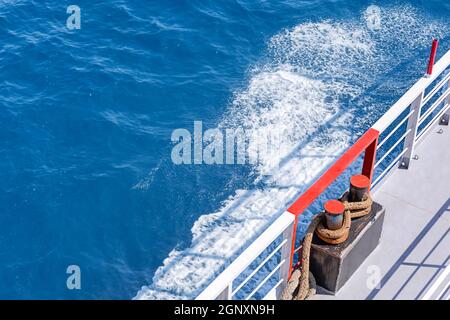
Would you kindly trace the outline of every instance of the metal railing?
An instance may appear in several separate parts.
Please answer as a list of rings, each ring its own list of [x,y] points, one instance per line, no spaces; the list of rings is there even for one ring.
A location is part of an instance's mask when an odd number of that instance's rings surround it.
[[[407,169],[414,156],[414,149],[417,144],[430,130],[438,120],[443,124],[448,124],[448,120],[450,111],[450,70],[448,70],[450,65],[450,50],[434,65],[434,70],[432,74],[428,74],[415,83],[371,128],[379,132],[381,136],[385,135],[378,145],[377,152],[382,155],[375,165],[375,169],[381,168],[381,163],[385,166],[380,172],[372,183],[373,187],[378,184],[397,163],[400,163],[400,168]],[[384,145],[390,145],[390,148],[384,152],[378,152]],[[403,141],[403,145],[400,151],[393,158],[392,156]],[[430,86],[437,81],[437,84]],[[426,91],[431,87],[432,90]],[[390,144],[386,144],[389,140]]]
[[[238,291],[242,289],[271,258],[276,254],[281,252],[281,259],[268,275],[266,275],[252,291],[243,298],[245,299],[251,299],[260,288],[265,285],[274,274],[278,272],[277,282],[268,291],[265,298],[274,298],[278,297],[282,289],[281,285],[286,282],[289,276],[290,268],[291,240],[293,232],[295,216],[288,212],[285,212],[278,218],[240,255],[195,299],[200,300],[207,300],[212,299],[229,300],[233,299]],[[235,281],[264,251],[267,257],[255,267],[251,273],[234,288],[233,285]],[[277,238],[281,238],[280,244],[273,248],[269,248]],[[268,248],[273,250],[265,252]]]
[[[292,272],[297,233],[298,218],[340,175],[345,170],[364,152],[364,157],[362,173],[370,178],[373,189],[397,163],[402,168],[407,169],[414,156],[415,145],[424,137],[438,120],[448,125],[450,112],[450,73],[444,73],[450,67],[450,50],[434,66],[428,67],[428,74],[423,77],[415,84],[367,131],[309,188],[246,249],[195,299],[201,300],[206,299],[222,299],[226,300],[235,298],[237,293],[253,279],[257,282],[249,294],[245,294],[244,299],[251,299],[260,288],[269,284],[263,299],[278,299]],[[265,277],[254,277],[274,255],[280,255],[279,261]],[[251,265],[253,270],[238,284],[234,284]],[[258,259],[263,252],[265,256],[260,263]],[[427,92],[428,88],[436,81],[439,82]],[[387,151],[382,152],[385,146],[390,146]],[[275,239],[280,239],[279,243],[274,243]],[[376,162],[377,152],[380,157]],[[378,143],[380,136],[382,140]],[[254,266],[255,261],[259,263]],[[272,282],[267,281],[272,278]]]
[[[294,256],[296,250],[295,247],[296,242],[298,218],[341,174],[346,169],[364,152],[364,158],[362,170],[362,174],[366,176],[371,180],[373,175],[374,164],[376,156],[376,151],[378,140],[379,132],[371,128],[363,134],[340,158],[310,187],[289,207],[288,211],[295,215],[296,219],[295,218],[294,232],[292,236],[292,250],[290,259],[291,263],[290,273],[291,275]]]

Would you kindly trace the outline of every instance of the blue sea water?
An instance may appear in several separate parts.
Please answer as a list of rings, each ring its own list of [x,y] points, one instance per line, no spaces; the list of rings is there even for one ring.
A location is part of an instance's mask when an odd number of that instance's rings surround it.
[[[344,21],[358,19],[369,5],[395,10],[400,17],[404,8],[416,10],[425,23],[443,24],[450,19],[450,4],[446,1],[352,1],[348,0],[276,1],[225,0],[203,1],[81,1],[77,2],[1,0],[0,8],[0,298],[63,299],[131,299],[142,286],[151,283],[154,273],[173,249],[190,247],[192,226],[200,216],[213,212],[238,189],[255,187],[255,174],[250,166],[178,166],[171,163],[171,132],[177,128],[192,128],[194,120],[202,120],[205,126],[213,127],[224,117],[237,93],[247,87],[254,68],[272,59],[267,46],[274,35],[307,22]],[[362,108],[366,116],[349,129],[355,137],[366,129],[424,72],[429,47],[421,43],[406,46],[402,43],[395,45],[395,36],[416,36],[408,33],[411,21],[405,19],[382,52],[391,52],[396,59],[392,66],[384,65],[385,75],[374,75],[366,97],[342,101],[344,109]],[[82,276],[82,290],[67,290],[68,265],[79,265]],[[67,30],[68,4],[77,4],[81,9],[81,30]],[[442,31],[440,55],[450,47],[450,34]],[[327,52],[315,52],[319,57]],[[347,79],[349,83],[360,79]]]

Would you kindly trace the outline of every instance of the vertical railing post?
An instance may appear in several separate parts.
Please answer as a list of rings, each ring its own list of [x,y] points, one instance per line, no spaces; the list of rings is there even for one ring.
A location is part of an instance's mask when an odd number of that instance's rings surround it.
[[[374,168],[376,157],[376,152],[378,141],[378,135],[371,144],[366,148],[364,157],[362,170],[362,174],[368,177],[371,184],[372,181]],[[369,188],[370,190],[370,186],[369,184]],[[373,130],[375,129],[370,129]]]
[[[400,162],[400,168],[405,169],[409,169],[410,162],[414,152],[415,139],[416,139],[418,123],[419,122],[424,92],[421,92],[417,98],[413,101],[410,107],[410,111],[414,111],[410,116],[408,120],[407,129],[408,133],[405,138],[404,146],[404,150],[407,149],[405,153]]]
[[[282,267],[281,265],[280,272],[280,280],[283,279],[284,284],[279,286],[278,286],[276,294],[278,299],[286,286],[288,281],[290,277],[291,269],[292,265],[291,256],[293,246],[296,246],[293,243],[295,236],[294,231],[295,221],[293,221],[284,231],[282,234],[282,241],[286,241],[281,250],[281,261],[286,260]]]
[[[438,40],[437,39],[433,39],[428,66],[427,71],[427,76],[431,76],[433,72],[433,68],[435,63],[436,56],[438,44]]]
[[[440,121],[439,122],[440,125],[449,125],[450,117],[450,107],[441,117]],[[448,107],[450,103],[450,94],[449,94],[444,101],[444,108]],[[450,80],[448,80],[444,88],[445,92],[446,91],[449,89],[450,85]]]
[[[293,264],[295,252],[296,239],[298,223],[298,215],[294,214],[294,219],[292,231],[291,236],[291,244],[289,262],[289,266],[288,279],[286,280],[289,280],[292,274],[293,270]]]

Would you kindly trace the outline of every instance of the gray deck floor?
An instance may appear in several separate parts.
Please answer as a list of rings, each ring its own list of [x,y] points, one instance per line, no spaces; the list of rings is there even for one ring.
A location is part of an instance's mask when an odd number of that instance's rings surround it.
[[[380,244],[336,295],[315,295],[315,299],[450,299],[450,130],[449,126],[435,126],[416,148],[415,153],[419,156],[419,160],[413,160],[408,170],[395,169],[379,187],[375,188],[373,195],[374,199],[385,207],[386,212]],[[438,133],[438,129],[443,129],[443,133]]]

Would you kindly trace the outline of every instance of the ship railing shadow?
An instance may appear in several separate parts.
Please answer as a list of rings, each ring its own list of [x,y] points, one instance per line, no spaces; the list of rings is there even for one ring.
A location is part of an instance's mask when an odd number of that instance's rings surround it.
[[[445,212],[450,212],[450,197],[439,210],[438,210],[419,234],[387,272],[381,280],[378,287],[373,289],[366,298],[366,300],[371,300],[377,297],[380,292],[399,269],[403,266],[412,266],[416,268],[414,270],[410,275],[394,294],[392,299],[397,299],[407,285],[411,282],[421,267],[422,268],[436,268],[436,270],[432,276],[415,297],[416,300],[420,298],[424,292],[430,285],[443,268],[445,268],[450,258],[450,254],[441,265],[431,265],[426,263],[426,261],[431,255],[435,251],[450,232],[450,228],[448,228],[444,234],[435,242],[430,250],[420,262],[416,263],[412,263],[406,261],[410,255],[417,247],[425,237],[440,220],[443,216]]]

